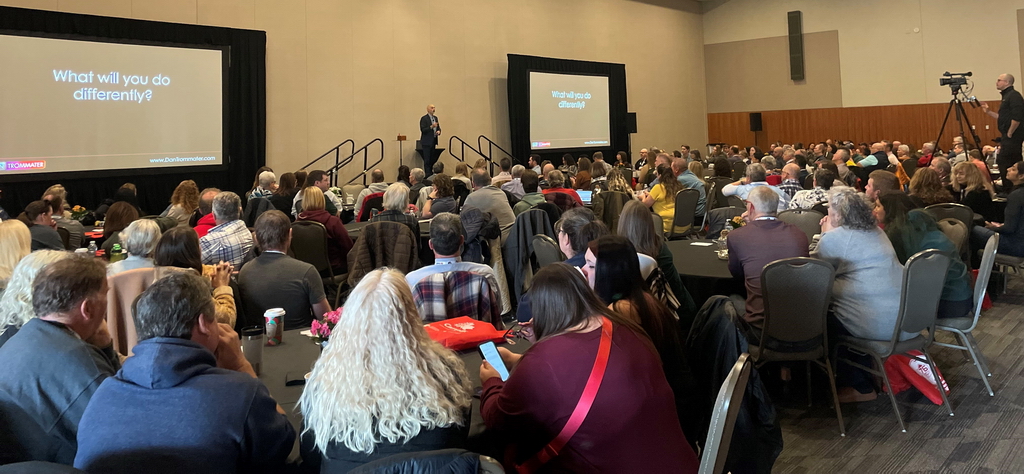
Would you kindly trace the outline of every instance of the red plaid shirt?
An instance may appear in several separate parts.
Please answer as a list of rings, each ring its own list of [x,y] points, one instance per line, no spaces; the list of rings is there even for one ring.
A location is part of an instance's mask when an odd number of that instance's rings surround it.
[[[496,283],[491,276],[467,271],[454,271],[433,274],[425,277],[417,283],[413,291],[413,296],[423,322],[434,322],[462,316],[468,316],[474,319],[491,323],[498,330],[504,329],[500,313],[501,304],[495,293]]]

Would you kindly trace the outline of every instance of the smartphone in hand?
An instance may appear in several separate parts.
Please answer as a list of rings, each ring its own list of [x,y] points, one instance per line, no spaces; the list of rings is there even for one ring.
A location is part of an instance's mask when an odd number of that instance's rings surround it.
[[[489,341],[482,344],[478,347],[484,359],[493,367],[497,370],[503,383],[509,378],[509,372],[497,350],[496,346],[493,342]]]

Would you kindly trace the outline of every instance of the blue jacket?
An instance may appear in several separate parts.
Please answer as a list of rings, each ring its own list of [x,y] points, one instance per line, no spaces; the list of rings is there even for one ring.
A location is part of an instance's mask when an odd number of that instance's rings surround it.
[[[81,420],[75,467],[91,472],[117,473],[121,472],[180,473],[281,472],[294,443],[296,433],[286,417],[276,411],[276,404],[260,381],[245,374],[218,368],[213,353],[197,343],[184,339],[159,337],[141,341],[116,375],[105,380],[96,391]]]

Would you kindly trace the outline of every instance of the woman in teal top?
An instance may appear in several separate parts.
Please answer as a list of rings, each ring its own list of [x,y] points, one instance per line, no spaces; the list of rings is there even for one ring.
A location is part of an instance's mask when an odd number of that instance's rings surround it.
[[[947,273],[938,312],[938,319],[961,317],[968,316],[973,309],[971,285],[967,267],[960,258],[956,245],[939,229],[936,220],[922,209],[916,209],[909,196],[900,191],[890,191],[879,194],[875,209],[875,216],[889,238],[901,264],[905,264],[912,255],[927,249],[937,249],[950,256],[952,260]]]

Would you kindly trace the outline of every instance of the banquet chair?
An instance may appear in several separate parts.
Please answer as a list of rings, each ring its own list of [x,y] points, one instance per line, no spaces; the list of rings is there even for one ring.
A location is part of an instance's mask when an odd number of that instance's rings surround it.
[[[744,213],[746,209],[746,205],[743,199],[735,195],[731,195],[726,197],[727,202],[730,208],[731,207],[739,210]]]
[[[804,232],[807,237],[808,244],[812,241],[812,237],[816,234],[821,234],[821,229],[820,222],[824,215],[814,210],[802,209],[789,209],[778,213],[778,220],[794,225]]]
[[[384,193],[373,193],[366,196],[363,201],[359,206],[359,212],[355,214],[357,217],[356,222],[368,222],[374,215],[373,211],[375,210],[379,212],[383,210],[383,197]]]
[[[707,180],[706,193],[706,199],[705,212],[701,226],[701,231],[707,229],[709,213],[716,207],[716,183]]]
[[[855,351],[870,355],[878,366],[877,370],[846,359],[838,359],[851,366],[859,368],[882,378],[902,432],[907,432],[883,364],[890,356],[916,350],[922,352],[924,360],[912,355],[913,358],[928,364],[932,374],[938,373],[934,362],[927,349],[934,339],[937,310],[944,284],[947,271],[951,261],[949,256],[935,249],[929,249],[917,253],[908,259],[904,266],[899,310],[892,337],[888,341],[864,339],[852,336],[840,336],[837,346],[846,346]],[[950,416],[954,414],[944,389],[939,389],[941,396]],[[917,335],[905,341],[900,341],[901,331]]]
[[[974,211],[970,208],[962,204],[952,203],[940,203],[926,206],[923,210],[931,215],[938,221],[947,218],[953,218],[963,222],[967,229],[971,229],[974,224]]]
[[[343,186],[342,187],[342,197],[343,207],[347,210],[355,210],[356,205],[355,201],[359,194],[365,187],[359,184],[348,184]]]
[[[764,306],[764,321],[760,345],[750,344],[749,349],[754,365],[759,368],[769,361],[805,361],[807,366],[808,407],[812,404],[811,381],[811,361],[827,373],[841,435],[845,437],[845,428],[835,382],[835,378],[829,356],[826,319],[830,303],[835,270],[831,264],[822,260],[802,257],[777,260],[765,266],[761,274],[761,284]]]
[[[291,224],[292,232],[292,239],[290,249],[296,259],[311,264],[320,273],[325,289],[334,289],[334,308],[338,307],[338,303],[342,294],[342,287],[347,279],[347,274],[335,275],[328,257],[328,234],[323,224],[313,221],[297,221]]]
[[[720,388],[711,416],[711,422],[703,449],[698,474],[717,474],[723,472],[728,456],[733,434],[733,429],[741,407],[752,366],[749,354],[743,352],[738,359]]]
[[[678,192],[675,197],[675,209],[673,217],[672,227],[667,238],[673,240],[687,237],[696,234],[696,230],[694,223],[696,211],[699,200],[699,192],[697,189],[687,188]],[[683,231],[677,232],[677,228],[683,228]]]
[[[70,244],[70,233],[68,229],[63,227],[57,227],[56,230],[60,237],[63,246],[65,250],[74,250]]]
[[[664,226],[663,222],[664,220],[659,214],[652,212],[651,214],[654,226],[655,226],[655,231],[664,236]]]
[[[556,241],[549,236],[541,234],[533,236],[532,242],[534,255],[538,265],[542,268],[553,263],[565,261]]]
[[[994,260],[1000,237],[998,233],[990,237],[986,244],[974,288],[972,301],[973,305],[973,315],[969,314],[962,317],[938,319],[936,323],[936,329],[951,332],[956,336],[957,341],[964,345],[959,345],[935,341],[935,345],[967,351],[980,374],[983,382],[990,396],[994,396],[989,380],[991,373],[972,333],[977,326],[981,311],[982,303],[984,299],[993,268]]]

